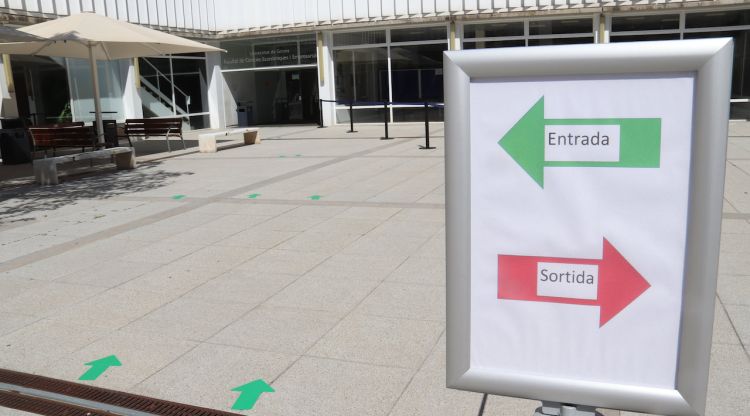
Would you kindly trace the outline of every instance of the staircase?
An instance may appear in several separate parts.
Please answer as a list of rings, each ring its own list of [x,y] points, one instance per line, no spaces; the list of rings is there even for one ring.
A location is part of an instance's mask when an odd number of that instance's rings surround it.
[[[172,83],[171,79],[159,70],[146,58],[140,60],[141,63],[145,62],[153,70],[155,74],[145,75],[141,75],[140,80],[141,88],[138,89],[138,93],[141,99],[143,111],[143,117],[148,118],[171,117],[182,117],[183,121],[183,129],[190,130],[190,126],[188,120],[190,97],[182,90]],[[179,96],[188,108],[183,108],[174,101]]]

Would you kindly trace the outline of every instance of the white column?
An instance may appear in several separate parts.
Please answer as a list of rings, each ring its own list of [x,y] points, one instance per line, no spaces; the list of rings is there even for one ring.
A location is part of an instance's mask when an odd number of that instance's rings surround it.
[[[334,67],[332,45],[332,39],[333,37],[331,32],[323,32],[323,43],[322,52],[317,59],[323,59],[323,65],[319,65],[318,68],[323,68],[324,72],[322,83],[319,73],[318,82],[319,80],[319,98],[326,100],[335,100],[334,71]],[[335,103],[323,103],[323,115],[324,125],[329,126],[336,123],[335,116]]]
[[[210,127],[213,129],[221,129],[226,128],[223,91],[223,86],[224,82],[223,75],[221,71],[221,52],[207,52],[206,57],[207,82],[208,110],[210,113]]]
[[[119,61],[120,65],[119,68],[121,76],[121,79],[125,80],[123,90],[123,110],[125,118],[143,118],[142,100],[139,94],[138,75],[138,69],[134,62],[134,59],[124,59]]]

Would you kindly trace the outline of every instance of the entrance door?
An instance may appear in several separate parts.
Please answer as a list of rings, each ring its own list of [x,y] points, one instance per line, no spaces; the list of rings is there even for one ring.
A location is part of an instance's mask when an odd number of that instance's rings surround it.
[[[254,76],[255,82],[255,101],[258,106],[255,110],[257,124],[290,124],[317,123],[319,116],[317,76],[317,69],[311,68],[265,71],[257,71]]]

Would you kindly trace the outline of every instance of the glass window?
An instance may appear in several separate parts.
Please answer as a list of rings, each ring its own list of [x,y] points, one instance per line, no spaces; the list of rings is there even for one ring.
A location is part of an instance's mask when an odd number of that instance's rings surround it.
[[[639,35],[617,36],[610,35],[610,42],[613,43],[625,42],[644,41],[672,40],[680,40],[680,33],[673,33],[671,34],[659,34]]]
[[[381,108],[359,108],[353,107],[353,115],[354,123],[383,123],[387,113]],[[338,108],[336,112],[337,123],[349,123],[350,121],[348,108]]]
[[[272,39],[246,39],[220,42],[220,47],[228,52],[222,55],[222,69],[242,69],[275,66],[285,66],[303,64],[314,64],[316,60],[315,36],[288,36]]]
[[[669,15],[653,15],[631,16],[616,16],[612,18],[612,32],[631,31],[660,30],[670,30],[679,29],[679,15],[675,14],[671,14]]]
[[[684,39],[708,38],[727,37],[732,37],[734,41],[733,72],[732,80],[731,95],[732,98],[750,98],[750,31],[745,30],[741,31],[727,31],[703,33],[685,33]]]
[[[463,49],[472,49],[491,48],[514,47],[521,47],[525,46],[525,42],[522,38],[518,40],[496,41],[464,41]]]
[[[333,38],[333,42],[334,46],[362,45],[369,44],[377,44],[386,42],[385,31],[383,30],[377,30],[375,31],[345,32],[346,33],[334,33]]]
[[[425,119],[425,108],[393,108],[393,122],[423,122]],[[444,112],[443,108],[437,108],[429,107],[427,115],[430,121],[443,121],[444,116]]]
[[[733,11],[726,11],[703,13],[691,13],[687,14],[685,24],[686,28],[693,28],[714,27],[729,26],[750,25],[750,10],[737,10]]]
[[[72,93],[73,112],[76,121],[88,122],[95,120],[94,109],[92,79],[89,61],[84,59],[67,59],[68,67],[69,81]],[[103,113],[103,119],[124,119],[123,102],[123,84],[120,77],[119,65],[121,61],[98,61],[97,65],[101,104],[101,111],[114,113]]]
[[[529,39],[528,46],[539,46],[554,45],[577,44],[586,44],[593,43],[594,40],[593,37],[583,37],[579,38],[556,38],[534,39]]]
[[[592,19],[588,18],[584,18],[580,19],[548,20],[538,20],[529,22],[529,35],[571,34],[578,33],[593,33],[593,26]]]
[[[401,102],[443,101],[443,76],[442,53],[447,49],[447,45],[441,44],[400,46],[391,46],[392,92],[393,102]]]
[[[175,88],[175,103],[177,107],[187,113],[196,113],[208,111],[207,96],[206,71],[206,60],[184,59],[173,58],[172,62],[173,68],[173,77]]]
[[[445,40],[447,43],[447,30],[445,26],[439,26],[435,27],[418,27],[403,29],[391,29],[391,42],[425,41],[428,40]]]
[[[524,36],[524,31],[523,22],[507,22],[505,23],[477,24],[464,26],[464,38],[502,37],[509,36]]]
[[[337,100],[351,100],[363,102],[376,102],[388,99],[388,80],[387,51],[385,47],[334,51],[336,96]]]

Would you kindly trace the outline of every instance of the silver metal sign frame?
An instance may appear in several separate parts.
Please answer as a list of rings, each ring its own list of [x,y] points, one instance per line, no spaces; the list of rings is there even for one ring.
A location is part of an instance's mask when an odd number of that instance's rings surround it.
[[[447,258],[447,385],[451,388],[501,395],[676,416],[704,415],[711,347],[722,213],[733,47],[731,38],[681,41],[646,42],[454,51],[444,52],[446,172]],[[510,374],[491,369],[471,367],[470,360],[471,263],[471,238],[470,116],[471,110],[470,83],[475,80],[509,77],[611,76],[688,72],[695,74],[687,233],[685,252],[684,285],[678,346],[678,362],[674,389],[607,383],[588,380],[557,378],[533,374]]]

